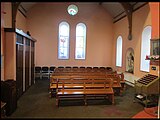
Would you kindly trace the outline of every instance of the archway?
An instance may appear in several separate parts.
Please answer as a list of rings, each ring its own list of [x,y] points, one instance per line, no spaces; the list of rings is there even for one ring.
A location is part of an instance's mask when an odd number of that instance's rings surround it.
[[[126,72],[133,73],[134,73],[134,52],[133,48],[128,48],[126,54]]]

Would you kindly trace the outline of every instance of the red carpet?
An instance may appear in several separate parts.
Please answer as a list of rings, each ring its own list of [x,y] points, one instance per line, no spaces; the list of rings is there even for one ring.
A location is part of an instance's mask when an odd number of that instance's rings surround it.
[[[158,114],[157,116],[158,112],[157,114],[158,110],[158,107],[153,107],[151,108],[146,108],[142,111],[132,117],[133,118],[149,118],[147,119],[154,118],[158,118]]]

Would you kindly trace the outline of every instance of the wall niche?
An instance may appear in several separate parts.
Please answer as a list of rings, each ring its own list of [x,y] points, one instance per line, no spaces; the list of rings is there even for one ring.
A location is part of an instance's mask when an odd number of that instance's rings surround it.
[[[126,54],[126,72],[131,73],[133,74],[134,72],[134,52],[133,48],[128,48]]]

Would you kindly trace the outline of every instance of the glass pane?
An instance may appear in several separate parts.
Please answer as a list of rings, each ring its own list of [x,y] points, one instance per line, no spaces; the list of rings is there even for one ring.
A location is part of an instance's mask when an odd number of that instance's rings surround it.
[[[84,47],[84,41],[83,37],[77,37],[76,40],[76,48],[79,47]]]
[[[84,52],[83,48],[77,48],[76,51],[76,59],[84,59]]]
[[[116,66],[117,66],[121,67],[122,65],[122,37],[120,35],[117,39],[117,44],[116,57]]]
[[[59,40],[60,47],[68,47],[68,37],[64,36],[60,36],[60,42]]]
[[[67,26],[66,25],[62,25],[60,28],[60,35],[68,36],[69,30]]]
[[[149,72],[149,60],[144,60],[146,59],[146,55],[150,55],[150,46],[151,32],[151,26],[146,26],[148,27],[144,28],[142,35],[141,51],[141,61],[140,70],[144,71]]]
[[[77,26],[76,31],[77,36],[84,36],[84,31],[82,26]]]
[[[86,28],[85,24],[81,23],[79,23],[78,25],[77,23],[76,30],[76,44],[75,55],[75,59],[85,59],[85,51],[86,47],[85,49],[86,45]]]
[[[58,50],[58,59],[68,59],[69,57],[69,24],[66,22],[61,22],[59,26],[59,41],[58,45],[59,43]]]
[[[68,59],[68,55],[67,48],[60,48],[59,51],[59,58],[64,59]]]

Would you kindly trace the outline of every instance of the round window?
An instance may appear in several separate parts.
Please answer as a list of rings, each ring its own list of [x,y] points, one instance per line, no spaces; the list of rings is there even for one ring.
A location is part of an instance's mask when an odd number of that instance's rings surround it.
[[[69,5],[67,11],[68,9],[68,13],[73,16],[77,14],[78,12],[78,7],[77,6],[72,4],[73,5]]]

